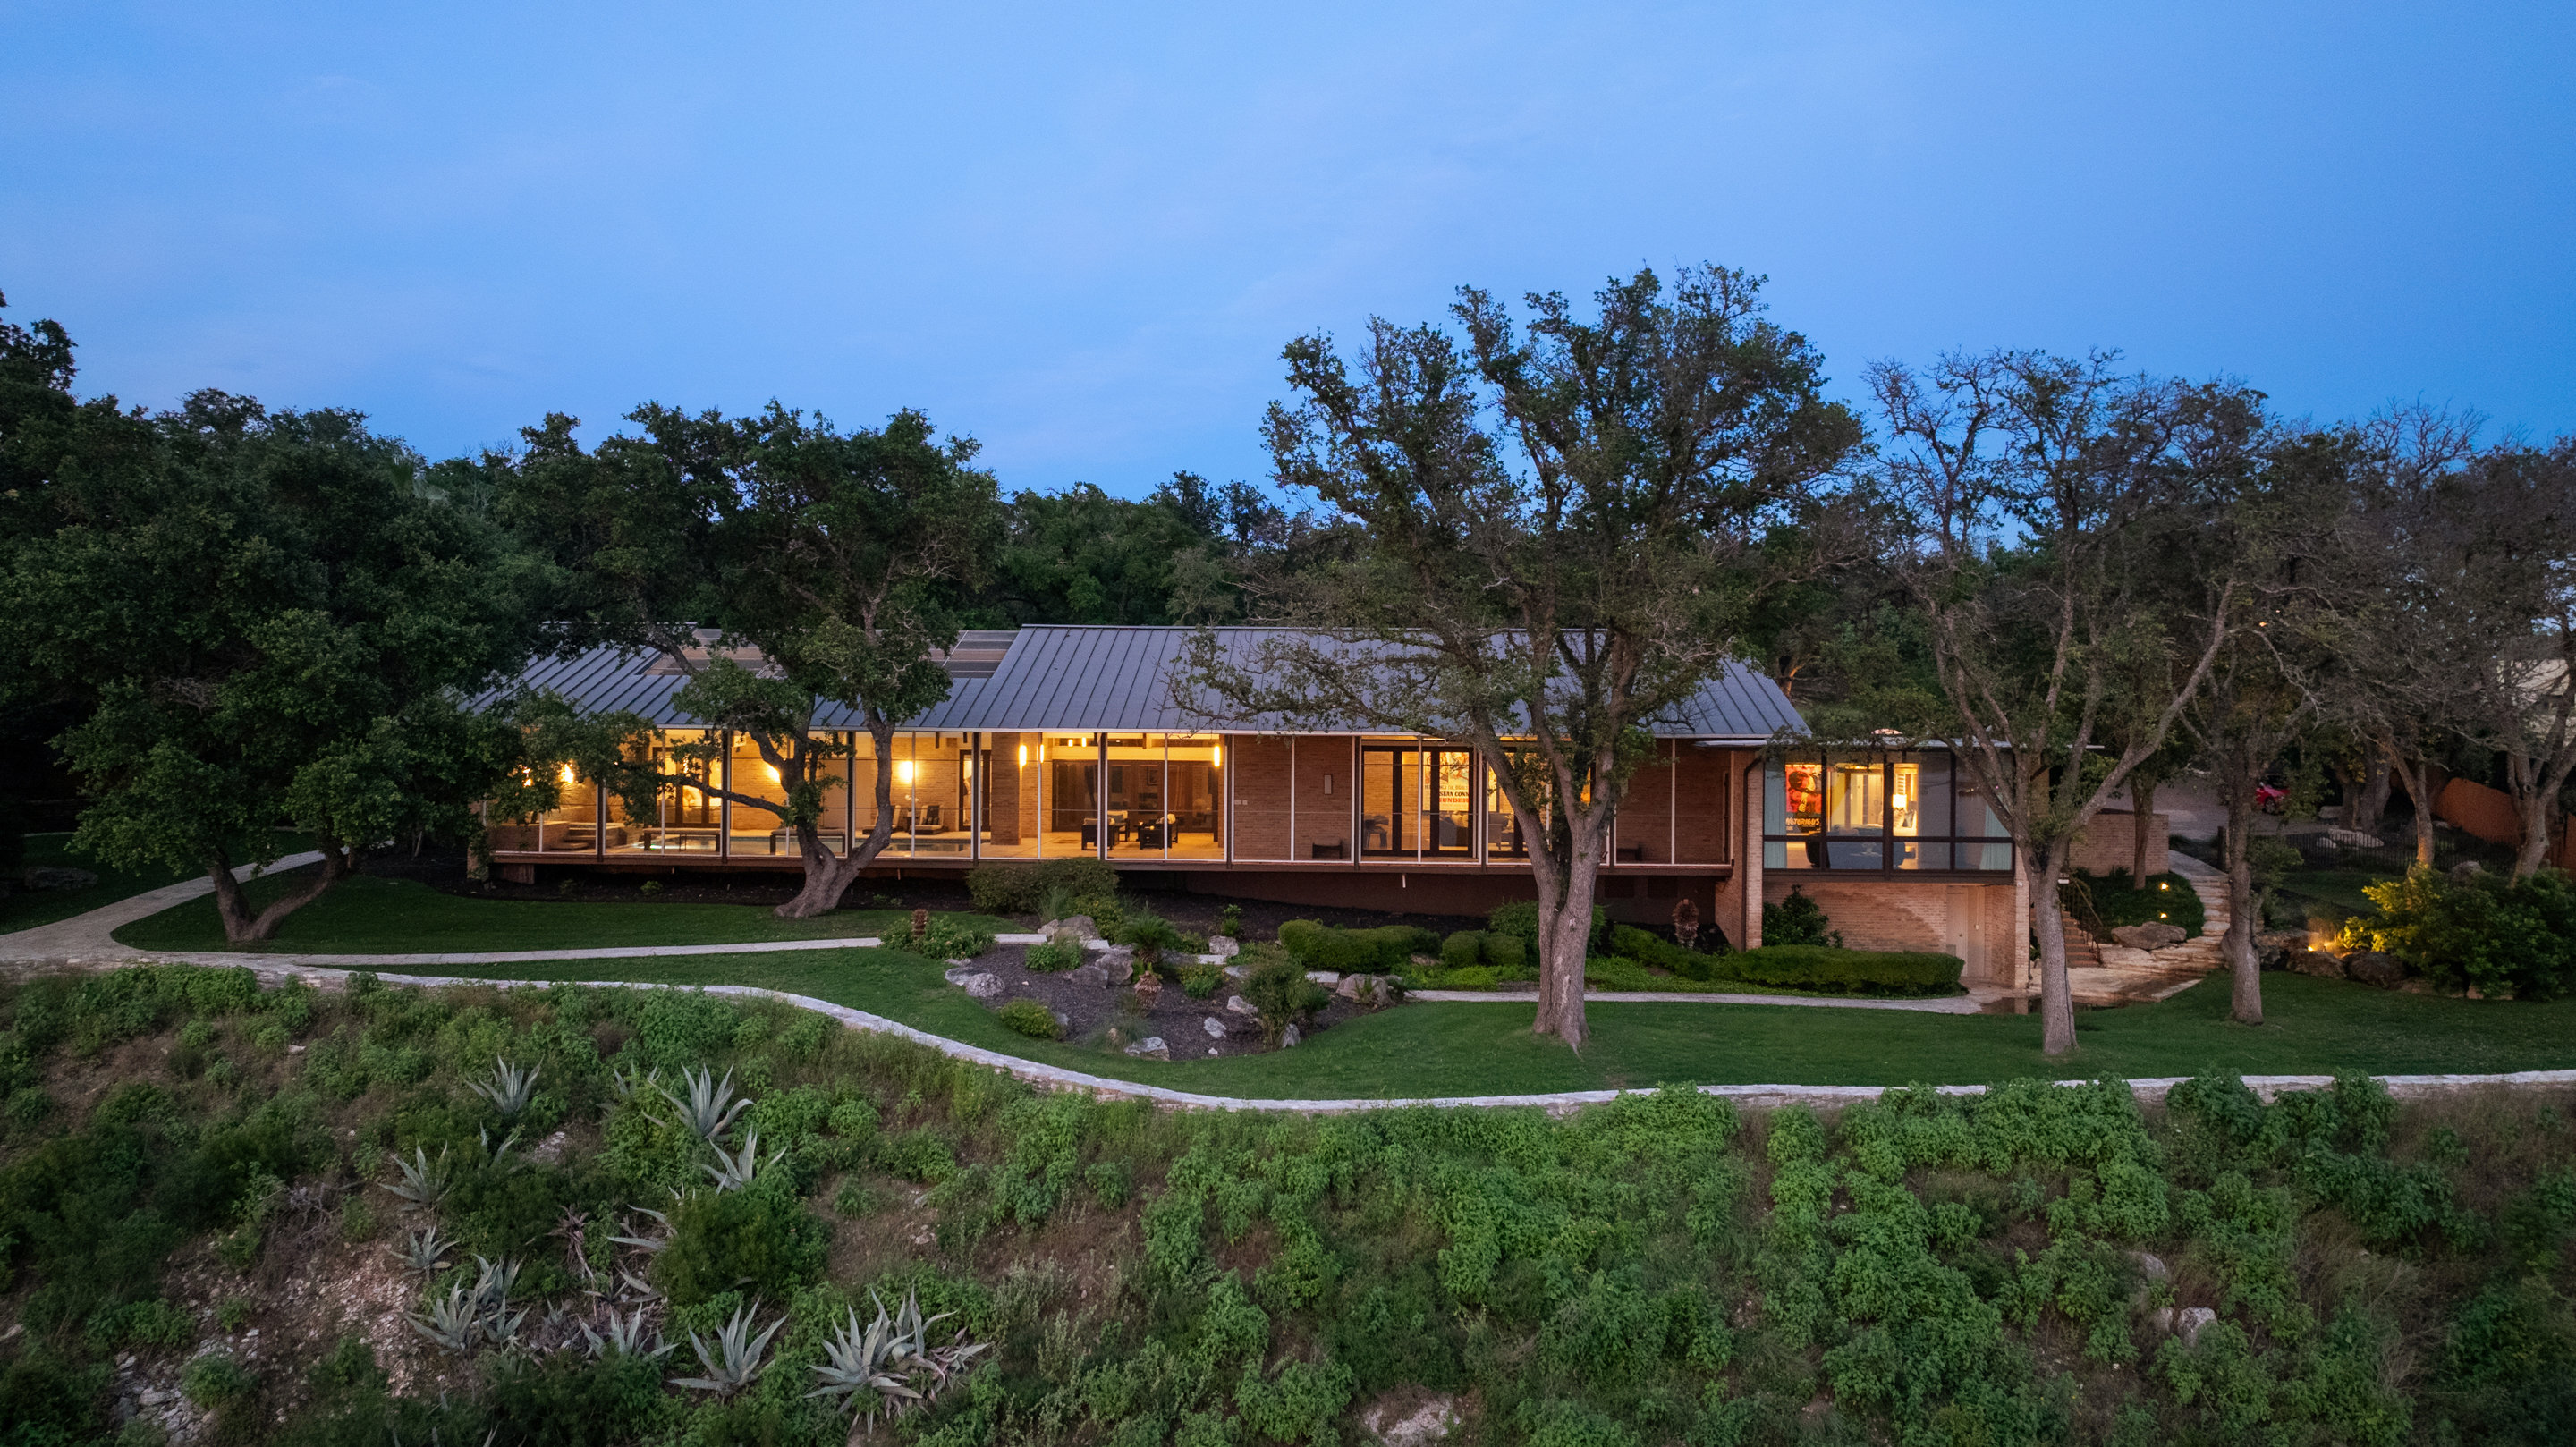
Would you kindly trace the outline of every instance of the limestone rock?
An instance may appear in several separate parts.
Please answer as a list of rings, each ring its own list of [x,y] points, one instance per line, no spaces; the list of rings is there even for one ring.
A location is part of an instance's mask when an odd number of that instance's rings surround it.
[[[1068,980],[1076,983],[1104,988],[1110,986],[1111,980],[1108,970],[1096,961],[1076,967],[1065,975]]]
[[[1165,1040],[1157,1035],[1145,1038],[1127,1046],[1124,1053],[1132,1057],[1151,1058],[1170,1060],[1170,1050]]]
[[[2338,844],[2346,847],[2373,848],[2385,847],[2382,838],[2360,831],[2346,828],[2336,827],[2326,831],[2326,837]]]
[[[1259,1011],[1242,996],[1238,994],[1229,996],[1223,1007],[1228,1013],[1249,1018],[1258,1016]]]
[[[2454,880],[2464,881],[2475,875],[2483,872],[2483,864],[2475,860],[2467,860],[2454,865],[2449,872]]]
[[[1077,943],[1096,937],[1098,933],[1095,921],[1089,916],[1074,915],[1063,919],[1045,922],[1039,926],[1038,932],[1046,936],[1051,942],[1068,940]]]
[[[2283,966],[2292,972],[2324,979],[2343,979],[2346,974],[2343,962],[2332,955],[2321,951],[2300,949],[2287,952]]]
[[[2206,1307],[2160,1308],[2147,1314],[2150,1324],[2156,1328],[2180,1336],[2187,1347],[2195,1345],[2202,1330],[2215,1322],[2217,1314],[2214,1309]]]
[[[1223,934],[1209,937],[1207,953],[1221,960],[1231,958],[1241,953],[1241,944],[1236,940]]]
[[[1372,977],[1366,974],[1355,973],[1342,976],[1335,985],[1335,994],[1342,998],[1355,1000],[1359,998],[1362,988],[1370,983]]]
[[[1122,946],[1114,946],[1096,953],[1094,958],[1099,965],[1106,970],[1113,983],[1124,983],[1132,977],[1135,971],[1136,957],[1133,948]]]
[[[1229,1033],[1227,1027],[1218,1017],[1211,1016],[1202,1018],[1201,1025],[1203,1032],[1212,1039],[1222,1039]]]
[[[1303,1039],[1298,1026],[1292,1023],[1286,1027],[1280,1042],[1282,1048],[1293,1048],[1299,1045]]]
[[[2342,963],[2347,978],[2383,989],[2395,989],[2405,981],[2405,967],[2391,955],[2375,950],[2365,950],[2346,956]]]
[[[1308,981],[1328,986],[1333,986],[1337,985],[1341,977],[1338,972],[1328,971],[1307,971],[1304,976]]]
[[[1248,978],[1250,971],[1248,966],[1230,964],[1223,967],[1224,974],[1228,979],[1241,980]]]
[[[1004,992],[1004,986],[997,976],[989,972],[979,972],[964,973],[953,981],[972,997],[981,1000],[996,998]]]
[[[2118,927],[2110,931],[2113,940],[2125,947],[2150,951],[2182,943],[2188,936],[2182,928],[2165,921],[2151,921],[2138,924]]]
[[[1396,1409],[1385,1404],[1372,1407],[1362,1415],[1361,1426],[1384,1447],[1423,1447],[1447,1440],[1462,1422],[1454,1398],[1445,1395],[1430,1398],[1408,1413],[1398,1416]]]

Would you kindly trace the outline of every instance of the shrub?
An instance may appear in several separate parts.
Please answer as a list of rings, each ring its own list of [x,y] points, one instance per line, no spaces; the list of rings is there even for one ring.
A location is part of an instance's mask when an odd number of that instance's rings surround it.
[[[922,951],[936,959],[974,958],[991,949],[994,943],[994,935],[950,918],[942,917],[932,922],[922,942]]]
[[[1842,945],[1841,932],[1828,930],[1829,921],[1823,910],[1794,883],[1789,896],[1783,901],[1763,905],[1763,935],[1764,945],[1799,946],[1828,946],[1839,949]]]
[[[1487,930],[1481,937],[1484,964],[1500,972],[1503,978],[1521,977],[1535,965],[1536,955],[1520,937]]]
[[[1084,951],[1080,945],[1070,941],[1044,943],[1029,947],[1023,959],[1023,967],[1031,972],[1044,973],[1064,971],[1078,967],[1082,962]]]
[[[1721,957],[1685,948],[1642,929],[1622,924],[1610,930],[1610,945],[1616,954],[1693,981],[1707,981],[1718,977],[1722,967]]]
[[[1259,1013],[1266,1043],[1276,1044],[1290,1024],[1306,1021],[1329,1002],[1330,994],[1304,976],[1303,970],[1293,958],[1268,960],[1252,968],[1243,982],[1243,996]]]
[[[996,1013],[1002,1024],[1024,1036],[1051,1040],[1058,1037],[1059,1026],[1054,1014],[1042,1001],[1023,997],[1007,1001]]]
[[[224,1355],[207,1355],[190,1362],[182,1373],[181,1390],[191,1402],[201,1407],[214,1407],[242,1397],[254,1388],[256,1380],[250,1372],[231,1357]]]
[[[1218,934],[1239,940],[1242,926],[1242,911],[1238,904],[1229,903],[1220,908],[1217,929]]]
[[[692,1306],[719,1293],[739,1289],[781,1300],[821,1278],[830,1232],[796,1198],[771,1189],[754,1188],[729,1191],[698,1191],[675,1203],[670,1212],[672,1231],[669,1245],[657,1254],[651,1267],[655,1281],[677,1306]]]
[[[1451,934],[1442,943],[1439,957],[1443,971],[1454,971],[1473,967],[1483,962],[1484,933],[1479,931],[1459,931]]]
[[[2184,929],[2187,937],[2198,937],[2205,923],[2204,907],[2198,894],[2184,877],[2170,873],[2151,877],[2143,888],[2134,886],[2126,869],[2117,869],[2106,875],[2097,876],[2078,872],[2092,908],[2104,931],[2129,925],[2162,921]]]
[[[967,874],[968,889],[977,909],[988,913],[1014,915],[1036,912],[1050,888],[1060,889],[1070,896],[1114,896],[1117,880],[1115,870],[1105,861],[1091,857],[1073,857],[1032,862],[993,862],[977,866]]]
[[[1184,967],[1180,973],[1180,984],[1185,994],[1192,999],[1208,999],[1223,985],[1226,978],[1223,966],[1202,963]]]
[[[1279,941],[1304,968],[1342,972],[1392,972],[1404,969],[1414,954],[1432,954],[1441,947],[1439,937],[1429,930],[1408,926],[1387,926],[1370,929],[1338,929],[1310,920],[1290,920],[1280,926]]]
[[[1121,923],[1111,937],[1116,943],[1134,948],[1140,963],[1158,973],[1170,973],[1167,964],[1177,969],[1177,962],[1165,958],[1183,953],[1187,943],[1181,931],[1168,920],[1141,910]]]
[[[1923,994],[1956,992],[1964,965],[1959,957],[1940,953],[1869,951],[1836,947],[1766,945],[1759,949],[1731,954],[1716,962],[1724,969],[1721,978],[1734,978],[1771,986],[1862,994]]]
[[[2400,880],[2365,887],[2377,913],[2347,929],[2413,971],[2446,988],[2476,987],[2484,994],[2543,1000],[2576,986],[2576,886],[2563,871],[2545,870],[2527,880],[2513,881],[2498,873],[2479,871],[2457,877],[2418,868]]]

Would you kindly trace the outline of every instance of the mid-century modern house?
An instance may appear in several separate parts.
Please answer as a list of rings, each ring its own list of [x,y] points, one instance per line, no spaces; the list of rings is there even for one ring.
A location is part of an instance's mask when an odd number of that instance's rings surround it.
[[[946,658],[952,695],[899,731],[885,760],[855,716],[823,716],[815,725],[854,747],[829,795],[826,837],[837,851],[876,826],[875,769],[892,770],[893,839],[875,867],[884,876],[961,872],[981,861],[1094,855],[1170,889],[1299,903],[1469,915],[1535,892],[1512,816],[1471,749],[1445,740],[1368,733],[1212,729],[1177,705],[1172,682],[1192,629],[1041,625],[964,635]],[[1947,753],[1886,750],[1769,758],[1774,737],[1801,732],[1800,718],[1773,680],[1739,664],[1654,728],[1658,750],[1632,781],[1597,893],[1614,918],[1664,925],[1685,897],[1737,946],[1759,943],[1761,906],[1802,887],[1855,948],[1940,949],[1963,957],[1969,980],[2018,985],[2027,969],[2027,892],[2006,832]],[[628,871],[795,869],[795,842],[767,811],[734,806],[685,782],[665,792],[653,817],[630,817],[612,794],[568,778],[560,807],[533,821],[491,825],[492,862],[509,878],[532,882],[544,868]],[[661,730],[656,755],[706,732],[670,702],[686,677],[661,656],[604,649],[535,666],[522,680],[590,711],[630,710]],[[773,773],[746,739],[722,750],[722,781],[675,759],[670,770],[737,793],[784,799]],[[1219,630],[1227,647],[1247,646],[1256,630]]]

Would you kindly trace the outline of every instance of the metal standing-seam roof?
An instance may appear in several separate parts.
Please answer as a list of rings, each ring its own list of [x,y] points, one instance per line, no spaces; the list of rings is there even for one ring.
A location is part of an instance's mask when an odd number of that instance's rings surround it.
[[[1184,732],[1211,728],[1207,717],[1178,707],[1170,684],[1195,628],[1045,625],[964,635],[950,660],[952,695],[903,727],[938,731],[1117,731]],[[524,672],[518,686],[556,692],[585,713],[628,710],[663,728],[702,726],[670,703],[685,679],[660,663],[656,655],[603,647],[570,659],[543,659]],[[1799,717],[1775,682],[1738,661],[1653,727],[1657,737],[1761,741],[1781,730],[1804,731]],[[1276,629],[1215,629],[1219,647],[1243,659]],[[832,729],[864,727],[854,711],[826,704],[814,727]]]

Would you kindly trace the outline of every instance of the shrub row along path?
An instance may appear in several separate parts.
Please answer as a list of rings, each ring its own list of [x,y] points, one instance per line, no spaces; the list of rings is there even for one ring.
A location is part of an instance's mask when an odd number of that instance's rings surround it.
[[[641,987],[698,987],[725,994],[768,997],[823,1014],[853,1028],[896,1036],[1046,1087],[1090,1091],[1104,1096],[1146,1099],[1167,1107],[1337,1113],[1418,1104],[1449,1106],[1524,1105],[1562,1111],[1614,1099],[1620,1089],[1576,1089],[1510,1094],[1419,1094],[1268,1096],[1258,1093],[1263,1084],[1275,1090],[1284,1080],[1263,1080],[1232,1069],[1198,1078],[1249,1089],[1242,1095],[1172,1089],[1145,1080],[1112,1078],[1080,1067],[1094,1059],[1072,1047],[1035,1042],[998,1049],[979,1046],[953,1037],[981,1033],[998,1041],[1006,1038],[988,1012],[952,989],[939,989],[921,1017],[939,1024],[945,1035],[813,994],[743,985],[707,978],[708,964],[682,960],[656,966],[648,956],[769,955],[758,963],[763,973],[811,989],[850,993],[838,978],[849,968],[830,962],[897,958],[901,951],[875,949],[862,956],[832,951],[866,941],[803,940],[681,946],[501,952],[417,958],[462,969],[535,961],[565,962],[551,979],[496,978],[500,971],[474,975],[381,975],[389,983],[425,986],[541,987],[574,982]],[[0,937],[0,960],[24,967],[106,967],[149,960],[247,967],[272,984],[295,978],[317,986],[342,987],[353,971],[415,961],[415,957],[388,955],[298,955],[205,951],[143,951],[115,940],[115,929],[211,892],[207,880],[194,880],[141,894],[70,920]],[[1998,1079],[2038,1074],[2046,1062],[2015,1066],[1996,1056],[1995,1042],[1951,1037],[1947,1045],[1926,1038],[1890,1053],[1897,1041],[1873,1040],[1879,1054],[1823,1071],[1827,1077],[1897,1073],[1878,1083],[1817,1085],[1740,1082],[1702,1083],[1697,1088],[1754,1107],[1800,1101],[1829,1105],[1874,1098],[1888,1085],[1927,1078],[1926,1059],[1949,1060],[1948,1072]],[[1974,1001],[1851,1001],[1690,993],[1659,998],[1723,1008],[1679,1013],[1676,1019],[1782,1020],[1778,1010],[1741,1011],[1742,1006],[1857,1006],[1900,1012],[1873,1017],[1894,1027],[1901,1018],[1941,1032],[2019,1028],[2026,1020],[1925,1020],[1926,1007],[1956,1012]],[[1383,1062],[1335,1059],[1334,1037],[1372,1023],[1400,1027],[1398,1015],[1428,1021],[1435,1013],[1398,1010],[1338,1029],[1297,1051],[1222,1062],[1226,1066],[1288,1073],[1293,1080],[1366,1090],[1386,1077]],[[1437,1076],[1438,1084],[1472,1084],[1495,1078],[1494,1059],[1516,1047],[1528,1047],[1526,1014],[1511,1009],[1518,1033],[1501,1016],[1488,1016],[1498,1005],[1461,1001],[1452,1008],[1472,1015],[1436,1014],[1458,1025],[1435,1032],[1447,1038],[1503,1034],[1465,1052],[1483,1063]],[[2512,1086],[2576,1089],[2576,1070],[2550,1068],[2471,1074],[2384,1073],[2381,1077],[2399,1097],[2418,1098],[2462,1090]],[[2354,986],[2284,976],[2277,993],[2318,997],[2284,1004],[2321,1018],[2346,993],[2374,1008],[2387,1006],[2392,998]],[[2385,1038],[2385,1030],[2358,1020],[2326,1024],[2320,1039],[2309,1042],[2297,1064],[2326,1068],[2342,1063],[2355,1029],[2365,1038]],[[2553,1039],[2563,1039],[2553,1006],[2488,1006],[2404,996],[2419,1009],[2547,1011],[2551,1016],[2521,1023]],[[2312,1088],[2331,1079],[2323,1074],[2247,1074],[2248,1083],[2267,1096],[2284,1089]],[[2556,1047],[2540,1051],[2491,1043],[2495,1064],[2557,1064],[2565,1053]],[[1522,1067],[1560,1079],[1581,1073],[1573,1056],[1555,1050],[1542,1062],[1522,1061]],[[1847,1054],[1855,1042],[1820,1038],[1836,1032],[1801,1029],[1807,1053]],[[1639,997],[1598,995],[1606,1027],[1620,1022]],[[2128,1082],[2142,1099],[2158,1099],[2176,1078],[2140,1074]],[[1614,1071],[1608,1078],[1621,1087],[1642,1087],[1676,1074],[1667,1059],[1648,1076],[1629,1081]],[[578,963],[605,958],[633,966],[600,970],[623,978],[592,978]],[[1111,1061],[1103,1066],[1159,1073],[1177,1067]],[[1801,1066],[1766,1053],[1765,1072]],[[1759,1054],[1791,1043],[1781,1039],[1768,1048],[1748,1038],[1739,1042]],[[310,855],[282,860],[271,871],[313,862]],[[1984,1090],[1978,1083],[1941,1086],[1954,1094]],[[1684,1059],[1721,1042],[1706,1037],[1702,1046],[1685,1050]],[[871,983],[860,996],[871,1000],[887,986]],[[2178,1021],[2151,1026],[2150,1033],[2189,1025]],[[1609,1038],[1607,1030],[1587,1057],[1600,1053]],[[1740,1024],[1720,1035],[1749,1034]],[[2328,1059],[2316,1058],[2320,1043],[2332,1053]],[[2454,1035],[2455,1025],[2427,1034]],[[1433,1043],[1420,1038],[1416,1050]]]

